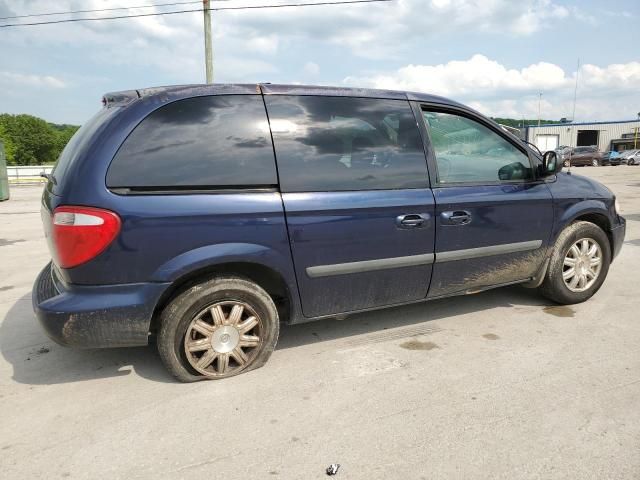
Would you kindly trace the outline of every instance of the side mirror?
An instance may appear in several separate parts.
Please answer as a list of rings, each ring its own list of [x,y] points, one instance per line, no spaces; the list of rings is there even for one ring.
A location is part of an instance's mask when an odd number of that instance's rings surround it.
[[[555,151],[546,151],[543,156],[543,175],[548,176],[553,175],[561,171],[563,166],[562,162],[560,162]]]
[[[526,173],[525,166],[520,162],[514,162],[504,166],[499,169],[498,174],[500,180],[520,180],[526,178]]]

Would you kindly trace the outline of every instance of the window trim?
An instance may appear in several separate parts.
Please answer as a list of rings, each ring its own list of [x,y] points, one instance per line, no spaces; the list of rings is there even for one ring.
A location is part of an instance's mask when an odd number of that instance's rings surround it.
[[[465,108],[449,105],[417,101],[411,102],[425,145],[430,179],[434,179],[430,188],[440,188],[474,186],[526,185],[543,183],[538,174],[539,161],[531,156],[531,152],[523,145],[515,141],[510,134],[477,113]],[[455,182],[443,183],[439,181],[439,174],[435,150],[431,141],[431,137],[423,115],[425,111],[440,113],[446,113],[466,118],[482,125],[522,152],[527,158],[533,174],[531,179],[514,180],[482,181]]]

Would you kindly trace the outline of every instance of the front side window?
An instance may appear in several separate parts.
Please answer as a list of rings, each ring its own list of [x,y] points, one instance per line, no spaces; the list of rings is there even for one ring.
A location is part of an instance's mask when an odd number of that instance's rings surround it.
[[[140,123],[123,143],[111,164],[107,176],[108,187],[154,188],[187,187],[236,187],[277,185],[277,177],[273,152],[264,105],[259,95],[222,95],[191,98],[170,103],[153,112]]]
[[[428,184],[426,162],[422,143],[414,115],[407,101],[360,98],[311,96],[283,96],[275,95],[265,97],[277,159],[281,189],[286,192],[365,190],[384,189],[425,188]]]
[[[526,154],[497,133],[474,120],[451,113],[424,111],[424,117],[436,158],[439,184],[472,183],[494,183],[506,181],[524,181],[534,177],[529,159]]]

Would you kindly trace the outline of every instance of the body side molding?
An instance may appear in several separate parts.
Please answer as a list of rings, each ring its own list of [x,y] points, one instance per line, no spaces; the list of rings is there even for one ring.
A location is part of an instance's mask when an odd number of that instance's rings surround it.
[[[489,256],[514,253],[539,249],[542,245],[542,240],[534,240],[530,241],[513,243],[466,249],[441,252],[436,254],[436,258],[435,262],[437,263],[467,259],[477,258]]]
[[[426,254],[378,259],[327,265],[312,266],[306,268],[307,275],[311,278],[315,278],[379,270],[422,265],[467,259],[535,250],[542,246],[542,240],[529,241],[475,248],[449,251],[433,254]]]
[[[339,275],[386,269],[414,266],[432,264],[434,260],[434,254],[421,254],[408,256],[387,258],[327,265],[313,266],[306,268],[306,272],[309,277],[314,278],[329,276],[334,275]]]

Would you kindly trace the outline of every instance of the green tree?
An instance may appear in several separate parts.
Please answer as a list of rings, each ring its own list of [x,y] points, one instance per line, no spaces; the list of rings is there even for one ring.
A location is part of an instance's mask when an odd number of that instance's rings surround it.
[[[59,154],[78,127],[70,125],[59,125],[51,124],[40,118],[24,114],[18,115],[0,114],[0,137],[5,145],[8,163],[12,165],[34,165],[55,162]]]
[[[76,132],[79,128],[78,126],[70,125],[66,125],[49,124],[52,128],[55,134],[56,138],[55,146],[55,150],[54,154],[56,159],[60,154],[71,138]]]
[[[6,157],[7,164],[10,165],[16,164],[14,162],[15,146],[12,139],[6,131],[6,129],[0,118],[0,139],[3,143]]]

